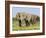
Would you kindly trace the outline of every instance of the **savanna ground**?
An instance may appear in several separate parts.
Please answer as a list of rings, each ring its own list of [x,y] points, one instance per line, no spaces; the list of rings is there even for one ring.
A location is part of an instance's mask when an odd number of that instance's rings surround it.
[[[18,26],[17,22],[18,23],[17,21],[13,21],[12,24],[13,29],[11,30],[15,31],[26,30],[39,30],[40,28],[40,22],[38,22],[35,24],[33,24],[29,26],[21,26],[23,27]]]

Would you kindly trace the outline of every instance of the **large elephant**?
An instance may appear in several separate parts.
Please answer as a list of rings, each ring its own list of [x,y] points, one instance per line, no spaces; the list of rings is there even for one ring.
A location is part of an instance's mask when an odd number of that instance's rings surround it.
[[[30,19],[30,22],[33,24],[37,23],[40,19],[40,17],[35,15],[32,15]]]

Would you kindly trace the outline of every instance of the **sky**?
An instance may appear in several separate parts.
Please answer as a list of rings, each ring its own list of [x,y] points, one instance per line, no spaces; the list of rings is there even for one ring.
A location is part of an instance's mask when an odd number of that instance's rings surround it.
[[[31,14],[37,15],[40,16],[40,8],[36,8],[26,7],[13,7],[12,10],[12,17],[15,17],[18,12],[25,12]]]

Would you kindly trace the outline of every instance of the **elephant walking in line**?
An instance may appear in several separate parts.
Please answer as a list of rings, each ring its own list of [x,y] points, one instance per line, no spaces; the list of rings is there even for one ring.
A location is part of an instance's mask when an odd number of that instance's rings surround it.
[[[39,16],[28,14],[22,14],[18,13],[16,19],[17,17],[17,19],[19,23],[20,28],[22,26],[30,26],[30,24],[36,24],[34,23],[38,22],[39,18]]]
[[[33,15],[31,19],[32,24],[33,24],[37,23],[40,19],[41,18],[35,15]]]
[[[26,25],[27,26],[31,25],[30,24],[27,18],[27,15],[25,19],[24,18]]]
[[[19,12],[18,15],[17,21],[19,22],[19,26],[21,27],[21,17]]]

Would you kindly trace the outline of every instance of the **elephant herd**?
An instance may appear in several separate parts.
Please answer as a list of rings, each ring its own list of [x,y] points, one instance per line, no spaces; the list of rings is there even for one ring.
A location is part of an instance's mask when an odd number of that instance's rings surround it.
[[[18,13],[16,16],[16,20],[20,23],[19,24],[20,27],[24,25],[24,26],[30,26],[30,24],[34,24],[38,22],[39,20],[40,22],[40,17],[35,15],[27,14]],[[23,24],[22,25],[22,23],[23,23]],[[24,24],[25,22],[25,25]]]

